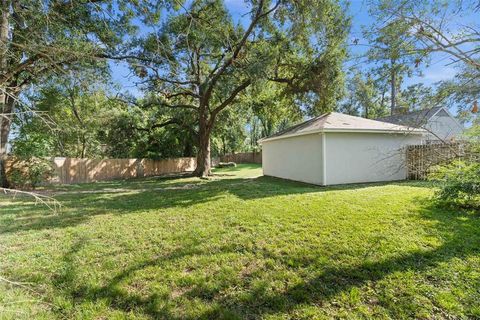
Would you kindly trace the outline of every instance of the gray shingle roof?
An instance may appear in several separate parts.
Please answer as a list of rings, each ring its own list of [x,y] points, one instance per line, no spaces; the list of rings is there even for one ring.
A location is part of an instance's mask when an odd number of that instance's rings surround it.
[[[261,142],[276,138],[320,132],[330,132],[335,131],[340,132],[350,131],[385,132],[421,133],[425,131],[421,129],[415,129],[410,127],[384,122],[369,119],[333,112],[331,112],[311,119],[299,124],[286,129],[261,140],[259,141]]]
[[[435,107],[433,108],[427,109],[410,112],[411,113],[392,115],[393,116],[382,117],[375,120],[387,122],[394,124],[410,126],[419,128],[426,124],[426,122],[443,107]]]

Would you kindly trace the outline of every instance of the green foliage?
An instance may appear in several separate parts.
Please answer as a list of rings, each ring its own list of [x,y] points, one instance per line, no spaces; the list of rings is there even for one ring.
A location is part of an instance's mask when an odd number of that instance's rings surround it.
[[[112,121],[108,122],[101,133],[101,139],[105,144],[106,149],[105,154],[113,158],[134,158],[138,156],[137,145],[149,140],[142,135],[142,131],[136,130],[136,127],[140,127],[140,121],[138,118],[137,110],[130,109],[130,111],[126,110],[118,110],[114,115]]]
[[[237,152],[246,151],[249,149],[247,138],[247,131],[248,121],[251,116],[251,110],[243,103],[235,109],[227,109],[218,116],[218,121],[212,133],[212,138],[211,142],[212,152],[213,155],[220,155]]]
[[[158,21],[159,12],[171,1],[142,0],[138,1],[122,0],[68,1],[46,0],[2,0],[0,6],[0,159],[6,155],[12,123],[23,121],[27,110],[18,102],[29,88],[36,91],[45,83],[69,73],[71,69],[82,70],[92,67],[98,70],[101,59],[117,53],[118,45],[131,36],[136,29],[130,22],[139,17],[146,21]],[[76,126],[69,130],[65,126],[51,135],[56,133],[52,153],[57,154],[61,153],[77,156],[89,156],[97,152],[86,148],[98,149],[99,146],[94,143],[86,120],[82,129]],[[23,152],[42,155],[49,149],[41,149],[42,144],[50,147],[52,141],[46,133],[44,122],[32,121],[29,128],[24,130],[17,146]],[[79,138],[75,148],[63,150],[63,137],[68,147],[73,145],[72,139]],[[0,165],[0,183],[7,187],[3,172],[3,165]],[[70,114],[66,114],[64,125],[69,126]],[[80,152],[77,147],[81,142],[82,146]],[[83,111],[90,108],[84,104]],[[30,112],[38,112],[34,107]],[[38,124],[40,130],[36,131]]]
[[[465,134],[469,142],[467,156],[464,160],[455,160],[447,164],[435,167],[429,178],[440,183],[439,190],[436,194],[436,198],[441,201],[457,205],[480,208],[480,125],[475,125]]]
[[[98,63],[98,58],[115,51],[118,45],[127,37],[133,35],[137,27],[131,24],[132,20],[141,16],[145,21],[158,21],[158,14],[164,7],[169,5],[169,1],[162,1],[144,0],[138,1],[120,0],[72,1],[4,0],[0,6],[0,9],[7,19],[5,27],[10,31],[7,43],[2,43],[6,50],[2,53],[7,60],[0,65],[0,86],[9,85],[14,87],[14,91],[22,84],[39,83],[63,68],[75,66],[81,68]]]
[[[430,176],[430,179],[434,181],[440,182],[440,190],[436,193],[436,197],[438,200],[464,206],[470,206],[480,208],[480,163],[476,162],[469,162],[457,160],[448,164],[434,168],[433,172]]]
[[[456,65],[457,74],[453,80],[441,81],[438,85],[437,92],[432,95],[429,89],[420,84],[406,89],[398,97],[398,105],[403,112],[412,109],[419,109],[437,106],[456,107],[461,120],[467,123],[473,118],[470,112],[472,102],[478,98],[479,91],[480,51],[475,49],[480,46],[480,40],[478,36],[480,29],[477,17],[478,13],[478,1],[472,0],[459,1],[373,0],[369,2],[371,16],[378,22],[369,26],[365,33],[372,47],[369,51],[369,62],[378,62],[377,69],[378,75],[391,79],[393,72],[396,76],[396,86],[398,93],[402,89],[401,84],[404,78],[413,74],[421,74],[422,67],[429,67],[430,59],[435,58],[437,63],[447,58],[451,60],[447,66]],[[440,59],[439,53],[443,54]]]
[[[477,0],[451,1],[430,1],[408,0],[399,1],[389,0],[375,0],[371,2],[372,11],[382,20],[382,25],[393,20],[400,20],[408,26],[406,30],[399,29],[398,39],[405,38],[405,44],[412,47],[415,53],[419,54],[416,64],[428,62],[428,56],[434,53],[443,52],[445,57],[449,57],[453,60],[449,65],[456,64],[462,66],[470,66],[478,75],[480,70],[479,60],[480,54],[478,50],[472,49],[478,47],[480,43],[478,36],[480,25],[476,16],[479,8]]]
[[[471,111],[473,107],[473,102],[476,100],[480,100],[480,78],[478,69],[467,65],[459,69],[458,72],[453,79],[440,82],[437,90],[436,99],[442,102],[444,105],[457,108],[459,119],[463,122],[475,121],[475,115]]]
[[[264,137],[269,136],[278,131],[303,120],[303,113],[300,105],[291,95],[285,94],[282,90],[282,86],[276,83],[268,82],[261,82],[255,86],[251,87],[244,99],[240,102],[246,105],[251,111],[249,122],[250,128],[250,142],[252,149],[258,148],[257,140]]]
[[[101,135],[105,129],[106,124],[115,121],[116,110],[120,107],[119,103],[108,99],[107,95],[108,77],[105,73],[104,65],[99,64],[96,70],[86,68],[80,71],[72,70],[67,74],[50,80],[37,87],[37,91],[30,93],[27,98],[34,106],[34,113],[30,112],[14,121],[19,128],[18,133],[12,142],[13,151],[15,155],[32,157],[55,156],[76,157],[80,158],[91,157],[103,157]]]
[[[353,76],[347,80],[347,94],[346,98],[340,107],[340,110],[345,113],[357,116],[361,116],[373,119],[384,116],[389,113],[385,105],[381,103],[381,98],[382,92],[374,78],[369,74],[365,77],[356,69]]]
[[[34,189],[43,182],[52,177],[54,170],[51,162],[48,158],[31,157],[29,158],[16,158],[12,161],[10,170],[7,176],[9,182],[13,188],[24,189]]]
[[[365,116],[370,113],[367,117],[374,118],[386,115],[388,104],[392,113],[405,113],[410,111],[434,107],[440,105],[445,106],[444,101],[435,93],[431,87],[427,87],[420,83],[404,87],[405,79],[414,75],[421,75],[421,67],[429,65],[429,52],[419,49],[419,40],[416,36],[415,18],[408,18],[402,14],[412,9],[414,16],[421,12],[425,14],[425,8],[431,6],[425,1],[409,1],[374,0],[369,2],[370,14],[378,23],[373,23],[363,28],[363,35],[366,41],[365,45],[369,48],[366,53],[367,67],[363,66],[362,73],[354,70],[348,82],[348,95],[341,107],[345,112]],[[362,75],[367,68],[367,76]],[[413,10],[414,7],[418,7],[418,11]]]
[[[409,33],[410,26],[409,22],[400,18],[393,18],[380,28],[364,29],[364,35],[369,41],[370,48],[367,53],[369,61],[376,64],[374,71],[377,76],[385,82],[384,91],[388,86],[390,93],[390,108],[396,109],[391,112],[396,112],[399,107],[408,110],[408,106],[403,106],[399,104],[399,96],[404,78],[418,72],[416,67],[417,63],[421,59],[421,55],[414,51],[414,46],[410,40]],[[380,9],[372,4],[371,13],[374,18],[381,19],[385,19],[385,13]]]
[[[404,89],[401,93],[399,99],[399,105],[405,110],[413,111],[417,110],[428,109],[442,104],[436,99],[434,91],[432,87],[428,87],[421,83],[411,85]]]
[[[162,126],[156,127],[155,124],[163,115],[158,113],[155,108],[142,108],[138,106],[129,106],[110,110],[111,116],[98,136],[104,147],[103,153],[106,157],[121,158],[152,158],[189,157],[194,156],[195,148],[195,138],[191,133],[191,129],[187,126],[177,126],[173,125],[166,127]]]
[[[12,151],[15,156],[25,158],[34,156],[37,157],[48,157],[56,154],[55,147],[55,138],[53,134],[45,131],[42,122],[32,119],[28,123],[24,123],[21,127],[17,135],[12,142]]]

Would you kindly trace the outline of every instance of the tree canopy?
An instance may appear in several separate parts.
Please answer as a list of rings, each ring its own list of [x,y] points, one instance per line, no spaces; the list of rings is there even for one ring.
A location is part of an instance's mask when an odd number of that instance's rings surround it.
[[[278,95],[287,95],[304,104],[312,115],[334,109],[340,97],[338,88],[342,81],[342,61],[345,55],[345,39],[348,29],[348,22],[340,5],[333,1],[327,0],[287,2],[282,0],[274,2],[261,0],[247,3],[250,9],[248,22],[241,24],[236,24],[222,1],[198,0],[185,5],[179,10],[170,10],[165,22],[144,36],[135,39],[134,46],[129,47],[126,54],[118,59],[128,58],[133,69],[143,81],[147,97],[144,107],[160,109],[162,114],[155,126],[191,126],[197,147],[197,174],[204,176],[210,174],[210,151],[211,135],[220,113],[227,108],[239,105],[239,99],[252,87],[264,86],[269,82],[280,83]]]
[[[39,1],[35,0],[1,0],[0,5],[0,116],[0,180],[6,185],[3,162],[5,156],[13,118],[18,115],[16,106],[20,103],[20,94],[29,86],[40,84],[51,76],[56,77],[68,72],[69,68],[98,68],[102,63],[99,58],[115,50],[127,34],[135,29],[129,22],[138,12],[148,9],[152,12],[157,12],[164,6],[154,1],[133,2],[129,1],[95,0],[64,1],[56,0]]]

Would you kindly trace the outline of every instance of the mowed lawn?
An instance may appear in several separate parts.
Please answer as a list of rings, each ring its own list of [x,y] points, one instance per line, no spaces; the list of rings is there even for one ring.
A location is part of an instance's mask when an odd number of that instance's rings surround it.
[[[430,199],[434,189],[424,182],[404,182],[328,187],[319,187],[261,176],[261,169],[254,165],[241,165],[236,168],[217,170],[213,179],[205,180],[194,178],[150,179],[57,187],[49,191],[65,206],[56,214],[27,198],[0,197],[0,276],[7,280],[0,280],[0,319],[233,319],[392,318],[423,318],[427,319],[480,318],[480,214],[435,206]]]

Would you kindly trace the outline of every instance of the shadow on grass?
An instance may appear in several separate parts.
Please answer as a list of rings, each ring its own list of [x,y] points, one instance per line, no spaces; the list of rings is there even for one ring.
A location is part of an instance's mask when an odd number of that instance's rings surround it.
[[[139,178],[124,179],[105,181],[101,181],[89,183],[85,183],[62,185],[51,185],[39,189],[39,191],[48,193],[65,192],[70,192],[72,193],[84,191],[92,191],[108,189],[131,189],[131,190],[148,188],[154,185],[168,183],[169,181],[192,177],[191,173],[188,172],[184,173],[179,173],[168,175]]]
[[[381,280],[397,272],[412,271],[421,272],[456,258],[463,259],[480,254],[480,217],[475,214],[453,211],[424,202],[420,213],[422,218],[434,222],[432,226],[436,235],[442,238],[443,244],[436,248],[404,253],[383,261],[364,261],[361,265],[341,267],[320,266],[313,276],[294,286],[288,287],[281,291],[272,291],[262,287],[250,288],[248,282],[244,284],[247,288],[245,295],[224,297],[219,290],[213,290],[199,284],[189,290],[186,296],[190,299],[198,299],[208,303],[214,302],[214,308],[197,315],[195,319],[212,319],[223,318],[254,319],[274,314],[291,312],[299,305],[308,304],[321,305],[340,293],[347,293],[353,288],[358,288],[368,283]],[[181,258],[212,254],[198,249],[198,243],[187,243],[177,250],[131,266],[114,276],[102,287],[77,286],[75,290],[69,292],[66,288],[73,287],[72,276],[60,277],[56,283],[59,288],[64,288],[78,302],[93,302],[106,301],[110,307],[125,312],[139,312],[153,318],[189,319],[174,313],[166,301],[172,298],[168,295],[160,295],[156,293],[141,296],[120,288],[121,283],[128,280],[135,272],[153,266],[160,267]],[[75,274],[72,257],[78,250],[78,245],[74,245],[64,260],[68,273]],[[280,257],[271,252],[264,252],[263,255],[275,259],[277,263],[285,264],[285,257]],[[400,316],[394,306],[384,306],[393,318]],[[234,252],[233,248],[228,245],[217,250],[223,253]],[[414,310],[402,310],[410,317],[414,317]],[[229,282],[221,284],[223,288],[237,285]],[[296,268],[290,266],[285,268]]]
[[[189,256],[201,254],[194,243],[189,243],[181,249],[162,255],[156,257],[128,267],[118,274],[111,278],[109,282],[105,285],[100,287],[91,287],[82,284],[78,285],[78,278],[76,272],[75,256],[85,244],[85,239],[79,239],[71,248],[69,252],[64,256],[63,261],[64,267],[61,274],[55,278],[54,283],[55,287],[63,293],[64,297],[69,298],[77,303],[88,302],[92,302],[96,303],[102,300],[107,300],[111,308],[127,312],[140,312],[155,318],[178,319],[185,319],[182,317],[177,317],[171,312],[167,306],[159,308],[159,302],[170,297],[167,296],[154,293],[148,296],[130,293],[119,287],[120,284],[138,271],[153,266],[161,266],[169,262]],[[56,311],[66,318],[70,317],[67,310],[60,309]]]
[[[0,227],[0,233],[11,233],[22,231],[62,228],[73,226],[87,221],[90,217],[105,214],[127,214],[141,211],[156,210],[160,211],[172,208],[186,208],[214,201],[229,194],[246,201],[256,199],[299,194],[359,189],[385,185],[389,183],[371,183],[323,187],[271,177],[262,176],[255,178],[215,178],[211,180],[198,179],[175,182],[175,178],[150,179],[143,181],[134,181],[132,185],[124,182],[113,182],[102,184],[103,188],[99,189],[97,184],[95,190],[101,192],[85,193],[76,193],[60,194],[57,198],[65,208],[58,213],[53,213],[39,205],[31,204],[26,204],[20,200],[13,205],[6,207],[0,215],[14,215],[15,219],[7,219]],[[408,185],[410,182],[397,182],[403,185]],[[141,182],[145,188],[138,190]],[[420,186],[417,181],[412,186]]]
[[[289,288],[281,293],[273,293],[262,289],[250,292],[248,296],[235,301],[227,300],[221,301],[221,305],[234,306],[234,311],[242,318],[246,315],[256,318],[268,314],[289,312],[299,305],[313,303],[318,306],[340,293],[349,293],[352,288],[358,288],[370,282],[377,282],[394,273],[408,271],[421,272],[437,266],[441,263],[447,262],[455,258],[463,259],[480,254],[480,215],[472,213],[449,211],[443,207],[429,204],[424,202],[421,214],[424,219],[438,222],[435,227],[437,233],[443,237],[444,242],[440,247],[430,250],[422,250],[406,253],[384,261],[366,261],[357,266],[341,267],[329,267],[319,270],[318,275],[308,280]],[[414,310],[401,310],[411,312],[410,317],[415,317]],[[394,311],[390,310],[394,318],[400,316]],[[212,314],[204,314],[205,318],[209,318]]]
[[[39,192],[83,192],[110,189],[129,189],[134,190],[139,189],[143,189],[161,184],[167,183],[173,180],[178,180],[184,178],[193,178],[192,172],[186,172],[182,173],[176,173],[157,176],[138,178],[122,179],[106,181],[102,181],[87,183],[70,184],[66,185],[52,185],[40,188]],[[213,177],[234,176],[239,172],[247,170],[253,170],[262,168],[260,164],[240,164],[236,167],[228,168],[213,168]]]

